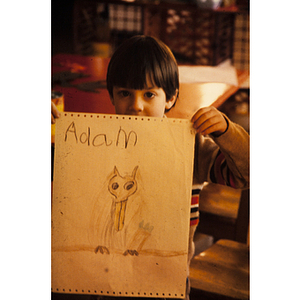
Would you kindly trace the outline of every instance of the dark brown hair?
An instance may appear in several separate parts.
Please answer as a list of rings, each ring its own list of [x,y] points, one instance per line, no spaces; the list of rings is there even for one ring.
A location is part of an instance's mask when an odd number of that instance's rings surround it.
[[[166,95],[166,101],[170,100],[176,93],[179,88],[178,69],[177,63],[170,49],[163,43],[157,39],[149,36],[135,36],[125,41],[117,50],[116,50],[111,59],[108,67],[107,76],[107,88],[111,97],[113,97],[113,87],[116,86],[134,89],[145,89],[147,81],[147,76],[153,85],[163,89]]]

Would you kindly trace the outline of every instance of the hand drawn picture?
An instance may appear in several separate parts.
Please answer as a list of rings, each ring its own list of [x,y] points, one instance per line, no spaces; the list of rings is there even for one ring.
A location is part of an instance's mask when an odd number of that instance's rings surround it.
[[[144,225],[144,221],[139,219],[139,213],[141,209],[141,203],[133,203],[136,205],[131,205],[134,200],[134,195],[138,189],[138,183],[136,177],[138,166],[135,167],[131,174],[121,176],[116,166],[115,166],[113,171],[108,180],[108,191],[111,195],[109,205],[103,207],[96,203],[94,207],[91,219],[91,225],[90,229],[93,235],[92,240],[100,242],[95,249],[95,253],[108,254],[112,251],[121,251],[125,255],[139,255],[139,252],[146,240],[151,234],[153,227],[148,224]],[[138,199],[134,202],[140,202]]]
[[[52,291],[58,293],[89,294],[111,296],[133,297],[184,298],[187,274],[188,238],[189,231],[193,162],[194,136],[190,120],[160,119],[127,116],[72,113],[64,113],[56,122],[55,151],[52,208],[52,239],[51,243],[52,267]]]

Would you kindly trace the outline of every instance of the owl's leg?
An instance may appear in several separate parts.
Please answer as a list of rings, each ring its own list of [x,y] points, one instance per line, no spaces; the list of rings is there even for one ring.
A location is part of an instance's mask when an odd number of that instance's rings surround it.
[[[99,252],[102,254],[110,254],[110,253],[107,247],[103,246],[97,246],[94,251],[96,254]]]
[[[145,226],[143,220],[139,225],[139,229],[137,230],[130,243],[129,244],[128,251],[127,249],[123,254],[125,257],[128,253],[129,254],[133,256],[134,255],[138,256],[140,251],[141,251],[143,246],[146,241],[151,235],[151,233],[154,228],[154,226],[150,226],[150,225],[148,222]],[[135,250],[129,250],[130,249],[137,249]]]

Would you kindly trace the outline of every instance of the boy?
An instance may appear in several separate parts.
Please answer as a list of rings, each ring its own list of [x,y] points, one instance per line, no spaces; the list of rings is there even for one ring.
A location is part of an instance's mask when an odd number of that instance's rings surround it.
[[[165,113],[176,104],[179,89],[178,68],[176,61],[170,49],[160,41],[154,38],[146,36],[135,36],[125,41],[114,53],[109,64],[107,74],[107,89],[117,114],[144,116],[165,117]],[[202,185],[205,181],[228,185],[237,188],[247,188],[249,180],[249,136],[244,129],[231,121],[214,107],[206,107],[198,110],[191,119],[193,125],[197,132],[196,138],[193,183]],[[194,251],[193,238],[196,225],[190,227],[189,248],[189,263],[193,255]],[[189,298],[187,289],[186,299]],[[53,111],[54,118],[57,112]],[[98,297],[99,300],[105,297]]]

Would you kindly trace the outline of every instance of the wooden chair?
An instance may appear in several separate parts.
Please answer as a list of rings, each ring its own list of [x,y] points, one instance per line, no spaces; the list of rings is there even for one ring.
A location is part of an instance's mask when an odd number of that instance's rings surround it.
[[[213,299],[224,300],[231,300],[235,299],[244,300],[249,299],[249,246],[246,244],[224,239],[221,239],[212,246],[203,252],[197,255],[192,259],[190,267],[190,279],[191,287],[190,300],[196,300],[200,299],[203,300]]]
[[[204,185],[200,193],[199,201],[200,221],[196,233],[206,234],[214,237],[214,241],[221,239],[227,239],[245,243],[247,243],[248,238],[249,216],[249,190],[240,190],[216,184],[209,183],[209,184]]]

